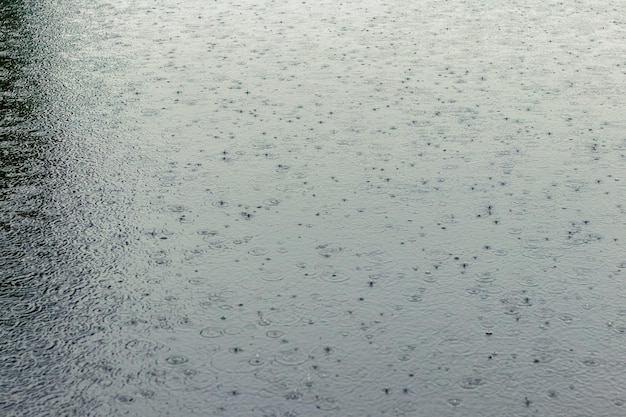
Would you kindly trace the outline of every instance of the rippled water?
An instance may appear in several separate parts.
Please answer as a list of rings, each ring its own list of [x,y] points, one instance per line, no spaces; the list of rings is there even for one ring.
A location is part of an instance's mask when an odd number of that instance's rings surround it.
[[[285,0],[257,2],[49,0],[38,3],[1,1],[0,54],[0,158],[0,414],[8,416],[378,416],[453,415],[476,416],[617,416],[626,414],[626,323],[624,167],[626,161],[624,4],[617,1],[540,2],[536,1],[306,2]]]

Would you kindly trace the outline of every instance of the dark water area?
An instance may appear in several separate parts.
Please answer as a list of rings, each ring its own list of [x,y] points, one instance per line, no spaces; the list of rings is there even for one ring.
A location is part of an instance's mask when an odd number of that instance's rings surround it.
[[[125,214],[133,194],[126,189],[128,197],[116,196],[121,190],[123,168],[108,172],[102,160],[113,155],[105,121],[88,124],[91,110],[84,111],[99,95],[82,76],[83,82],[72,74],[72,68],[56,54],[70,46],[61,41],[62,32],[55,25],[54,6],[32,2],[3,1],[1,11],[1,98],[2,118],[0,128],[1,165],[0,188],[0,353],[1,415],[90,415],[90,408],[94,406],[93,396],[86,393],[90,385],[104,383],[110,370],[107,333],[114,331],[101,320],[112,314],[125,296],[111,289],[124,270],[123,253],[128,243],[128,227]]]
[[[626,75],[626,7],[618,1],[545,2],[391,1],[384,2],[214,1],[137,0],[122,2],[69,0],[21,2],[0,1],[0,416],[15,416],[611,416],[626,415],[626,254],[626,179]]]

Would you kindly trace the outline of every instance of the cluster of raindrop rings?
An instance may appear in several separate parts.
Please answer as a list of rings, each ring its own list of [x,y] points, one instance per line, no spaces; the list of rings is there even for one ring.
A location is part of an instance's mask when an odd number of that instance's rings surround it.
[[[507,24],[486,26],[445,2],[411,2],[420,25],[412,25],[400,0],[372,6],[359,1],[291,2],[278,13],[274,2],[143,2],[149,7],[99,7],[100,2],[47,2],[45,8],[5,1],[0,9],[0,57],[11,64],[0,70],[2,99],[0,191],[12,196],[0,203],[0,337],[5,413],[45,402],[50,415],[61,415],[67,399],[89,397],[107,411],[71,403],[80,415],[186,414],[270,416],[472,414],[471,407],[494,406],[482,414],[550,415],[576,403],[580,414],[626,415],[621,383],[626,366],[618,349],[626,333],[623,280],[626,258],[620,251],[623,208],[620,171],[626,160],[622,118],[615,110],[625,100],[624,63],[616,63],[626,2],[612,2],[612,9],[581,1],[568,19],[553,19],[563,6],[557,2],[533,2],[533,24],[509,1],[498,9]],[[475,59],[490,38],[498,41],[497,58]],[[47,397],[39,391],[52,381],[64,398]],[[557,48],[526,47],[547,37],[558,39]],[[582,23],[594,36],[576,36],[569,26]],[[488,2],[472,2],[477,14],[492,7]],[[606,59],[575,51],[600,49]],[[511,71],[520,61],[543,63]],[[546,73],[554,84],[546,89]]]

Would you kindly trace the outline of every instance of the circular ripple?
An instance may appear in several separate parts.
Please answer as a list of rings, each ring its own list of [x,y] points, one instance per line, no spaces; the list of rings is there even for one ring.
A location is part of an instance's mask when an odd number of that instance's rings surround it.
[[[536,346],[531,349],[531,358],[534,363],[549,363],[555,360],[559,355],[561,353],[559,349],[550,345],[552,344],[542,345]]]
[[[459,384],[460,384],[461,388],[470,390],[478,388],[486,383],[485,380],[479,377],[469,376],[462,378]]]
[[[124,403],[128,404],[134,402],[134,397],[130,396],[132,395],[123,394],[119,394],[115,396],[115,398],[116,400],[122,403]]]
[[[215,338],[219,337],[223,335],[223,329],[215,327],[206,327],[200,331],[200,335],[205,338]]]
[[[319,347],[311,351],[309,357],[317,363],[324,363],[328,364],[333,363],[339,363],[345,360],[347,356],[346,352],[342,349],[338,347],[330,345]]]
[[[581,359],[581,363],[586,366],[591,367],[598,367],[603,365],[607,362],[602,358],[596,355],[590,354],[592,355],[587,355],[582,358]]]
[[[214,202],[213,201],[212,205],[219,208],[225,208],[230,206],[231,205],[227,202],[223,200],[219,200]]]
[[[336,244],[323,244],[317,246],[316,249],[321,256],[328,257],[341,253],[344,249],[344,247],[340,245]]]
[[[259,354],[251,354],[236,348],[231,348],[229,350],[218,352],[212,356],[211,364],[213,368],[219,371],[229,373],[251,373],[256,371],[267,364],[267,361]]]
[[[272,417],[287,416],[291,415],[291,413],[278,407],[272,406],[257,406],[252,409],[252,415],[262,417]]]
[[[447,259],[450,257],[450,253],[443,250],[437,249],[426,249],[425,251],[424,249],[425,256],[427,259],[435,261],[442,261]]]
[[[264,281],[271,282],[280,281],[284,279],[284,275],[280,272],[275,270],[263,270],[262,272],[261,270],[259,277]]]
[[[543,307],[535,311],[535,315],[536,317],[544,319],[553,317],[556,313],[553,309],[547,307]]]
[[[25,301],[13,302],[9,302],[3,303],[1,312],[2,316],[0,319],[4,319],[5,320],[9,318],[20,319],[28,319],[28,316],[35,314],[43,310],[43,304],[36,300],[23,300]]]
[[[223,240],[219,241],[209,241],[206,247],[212,251],[220,252],[221,251],[225,251],[231,249],[231,247],[227,242]]]
[[[133,352],[141,353],[147,356],[153,355],[157,351],[163,348],[163,346],[156,342],[151,341],[143,339],[133,339],[126,343],[125,348]]]
[[[187,206],[181,205],[172,205],[168,207],[168,210],[175,213],[181,213],[190,211],[190,210]]]
[[[269,321],[270,321],[276,325],[283,326],[292,326],[297,324],[303,319],[302,315],[301,306],[289,303],[283,306],[274,308],[266,314],[264,314],[264,318]]]
[[[567,280],[570,283],[580,285],[587,285],[595,283],[598,281],[596,274],[597,274],[593,269],[589,268],[580,267],[576,267],[566,274]]]
[[[267,249],[259,247],[257,247],[249,250],[248,253],[249,254],[253,256],[263,256],[267,255],[268,251]]]
[[[441,355],[446,355],[450,353],[464,357],[468,357],[476,353],[477,353],[477,348],[471,343],[467,339],[459,338],[448,338],[438,343],[440,350]]]
[[[159,250],[154,253],[150,254],[150,259],[157,265],[168,265],[172,262],[167,251],[163,250]]]
[[[324,281],[333,283],[349,281],[350,277],[348,271],[343,268],[338,267],[329,265],[325,265],[317,269],[316,274],[320,279]]]
[[[279,199],[275,198],[271,198],[263,201],[264,205],[269,206],[275,206],[279,205],[281,201]]]
[[[188,358],[182,355],[170,355],[172,356],[168,356],[165,360],[168,364],[177,366],[180,365],[184,364],[188,362]]]
[[[290,366],[294,366],[299,365],[305,362],[309,359],[308,355],[307,355],[298,348],[291,349],[279,352],[275,357],[275,361],[281,365]]]
[[[276,339],[281,337],[284,336],[284,332],[283,332],[279,330],[269,330],[266,332],[266,336],[273,339]]]
[[[248,362],[251,366],[255,367],[259,367],[265,365],[266,363],[265,359],[264,359],[258,354],[256,354],[256,355],[248,360]]]
[[[520,309],[518,306],[511,304],[505,304],[504,307],[504,313],[508,315],[517,315],[520,313]]]
[[[565,283],[558,281],[554,281],[547,283],[543,286],[546,290],[548,292],[554,294],[560,294],[564,293],[567,289],[567,285]]]
[[[518,282],[523,286],[526,287],[534,287],[539,285],[539,284],[538,280],[534,277],[530,276],[525,276],[520,278]]]
[[[476,274],[475,279],[480,283],[489,283],[493,282],[496,278],[494,274],[490,272],[484,272]]]
[[[197,235],[198,234],[202,236],[207,236],[209,237],[218,235],[219,233],[218,231],[210,229],[201,229],[197,231]]]
[[[560,254],[554,250],[550,248],[544,247],[531,247],[527,248],[522,252],[523,256],[533,259],[540,259],[555,258],[560,256]]]

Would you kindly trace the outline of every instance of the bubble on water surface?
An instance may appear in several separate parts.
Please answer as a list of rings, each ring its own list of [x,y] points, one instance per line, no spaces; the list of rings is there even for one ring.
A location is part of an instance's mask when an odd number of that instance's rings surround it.
[[[461,405],[462,404],[462,400],[458,398],[452,398],[447,401],[448,404],[454,407],[457,407]]]

